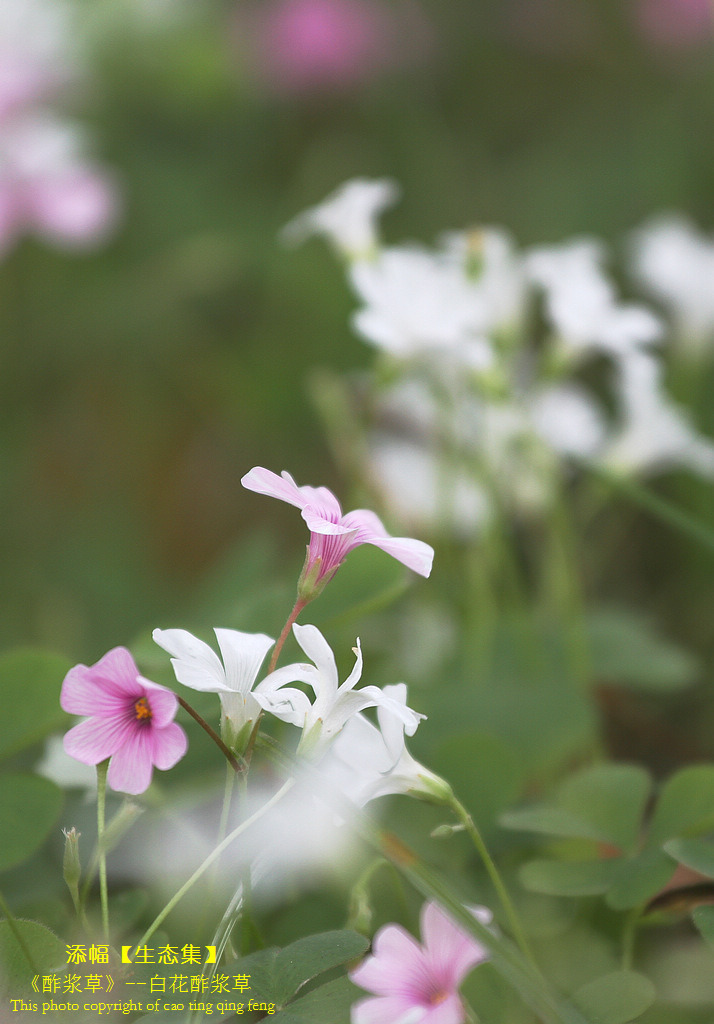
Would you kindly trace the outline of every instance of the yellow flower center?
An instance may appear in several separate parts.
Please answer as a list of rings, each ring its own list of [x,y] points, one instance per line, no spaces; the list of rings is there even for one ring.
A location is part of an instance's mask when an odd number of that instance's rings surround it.
[[[148,720],[152,718],[152,712],[150,708],[146,697],[141,697],[134,703],[134,707],[136,719],[138,721]]]

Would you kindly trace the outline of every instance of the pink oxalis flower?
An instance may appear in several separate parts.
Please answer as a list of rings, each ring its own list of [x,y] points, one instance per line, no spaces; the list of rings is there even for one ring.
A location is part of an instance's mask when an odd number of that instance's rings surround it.
[[[298,486],[290,474],[284,471],[281,476],[261,467],[255,467],[242,478],[241,482],[247,489],[272,496],[298,507],[310,530],[310,542],[300,585],[302,596],[308,599],[317,595],[331,578],[352,549],[363,544],[370,544],[383,550],[422,576],[428,577],[431,571],[434,552],[431,546],[416,539],[391,537],[376,514],[369,510],[361,509],[343,514],[339,501],[330,490],[324,487]]]
[[[129,651],[121,646],[111,650],[93,666],[77,665],[69,671],[63,683],[60,699],[61,708],[72,714],[89,716],[86,720],[70,729],[64,738],[65,751],[83,764],[95,765],[111,757],[107,780],[112,789],[131,794],[143,793],[150,784],[154,765],[163,771],[173,767],[186,752],[187,738],[182,728],[173,721],[179,703],[173,692],[142,677]]]
[[[488,952],[480,943],[456,926],[436,903],[431,902],[423,905],[421,916],[422,946],[399,925],[389,924],[378,932],[373,943],[373,954],[349,975],[355,984],[375,994],[376,998],[369,998],[352,1005],[351,1024],[463,1024],[466,1017],[465,1008],[458,994],[458,988],[471,969],[488,958]],[[483,923],[488,923],[491,917],[490,912],[478,907],[473,913]]]

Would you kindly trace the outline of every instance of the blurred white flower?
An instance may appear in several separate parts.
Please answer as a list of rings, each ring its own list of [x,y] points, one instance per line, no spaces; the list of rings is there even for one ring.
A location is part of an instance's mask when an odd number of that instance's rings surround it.
[[[63,788],[74,788],[84,790],[88,798],[94,798],[97,787],[97,776],[95,767],[80,762],[66,753],[64,747],[63,736],[50,736],[46,741],[43,756],[35,767],[36,773],[48,779]]]
[[[606,277],[602,268],[603,248],[593,239],[577,239],[560,245],[532,249],[526,260],[526,268],[531,280],[542,288],[545,294],[545,311],[562,344],[573,353],[597,350],[618,358],[637,348],[654,342],[661,336],[662,328],[659,320],[651,311],[639,305],[617,303],[614,286]]]
[[[481,528],[491,515],[491,508],[485,493],[469,473],[462,468],[450,465],[444,455],[425,443],[382,432],[376,432],[369,441],[369,472],[371,481],[391,515],[407,526],[437,532],[444,529],[464,538],[471,536]]]
[[[564,456],[591,457],[600,451],[605,441],[607,428],[601,411],[591,397],[576,385],[563,385],[545,388],[530,399],[530,414],[534,432],[554,451]]]
[[[653,219],[632,235],[630,242],[630,254],[635,277],[652,295],[663,303],[674,320],[677,331],[684,339],[695,345],[714,331],[714,240],[699,233],[687,218],[676,215],[668,215]]]
[[[0,0],[0,121],[20,108],[45,100],[58,88],[73,78],[77,68],[77,57],[73,45],[73,33],[67,4],[61,0]]]
[[[398,717],[404,724],[408,734],[413,735],[422,716],[387,695],[379,688],[373,685],[354,690],[362,674],[362,656],[359,641],[354,649],[356,660],[354,668],[345,682],[340,685],[334,655],[326,640],[315,626],[294,624],[293,629],[296,640],[313,664],[297,663],[279,668],[261,681],[254,695],[263,708],[277,717],[303,729],[298,752],[313,757],[323,754],[339,732],[351,717],[367,707],[382,706]],[[314,701],[310,700],[306,693],[287,684],[295,682],[307,683],[314,692]]]
[[[287,243],[297,243],[313,235],[324,235],[340,254],[349,260],[370,259],[376,254],[379,244],[376,223],[383,210],[394,203],[399,195],[399,189],[392,180],[353,179],[345,183],[321,203],[304,211],[286,225],[281,235]]]
[[[82,133],[76,125],[59,121],[50,115],[27,115],[12,119],[4,124],[0,137],[0,251],[8,249],[23,232],[32,232],[56,244],[69,247],[84,247],[101,241],[115,224],[118,208],[117,190],[109,175],[89,162],[83,154],[84,142]]]
[[[347,722],[319,767],[327,779],[360,807],[376,797],[393,794],[408,794],[445,798],[449,792],[448,784],[415,760],[406,749],[404,739],[404,724],[389,710],[377,707],[378,729],[361,714],[355,715]],[[407,686],[403,683],[384,687],[384,693],[406,708]]]
[[[686,416],[662,391],[661,366],[654,357],[646,353],[632,353],[618,365],[618,386],[621,404],[621,423],[603,456],[603,464],[616,470],[628,472],[655,472],[679,466],[685,466],[706,477],[714,477],[714,443],[698,434],[687,421]]]
[[[223,723],[229,746],[236,747],[246,740],[253,724],[261,712],[261,706],[252,692],[261,665],[274,640],[265,634],[252,634],[229,629],[215,628],[215,632],[223,660],[221,661],[210,646],[183,629],[154,630],[152,635],[155,642],[172,656],[171,661],[177,680],[184,685],[197,691],[218,693],[221,702]]]
[[[490,326],[485,298],[455,262],[415,246],[384,248],[374,261],[354,263],[349,269],[353,287],[364,305],[353,317],[353,326],[365,339],[380,349],[398,358],[406,358],[427,354],[453,358],[478,370],[489,368],[493,358],[490,344],[483,332]]]

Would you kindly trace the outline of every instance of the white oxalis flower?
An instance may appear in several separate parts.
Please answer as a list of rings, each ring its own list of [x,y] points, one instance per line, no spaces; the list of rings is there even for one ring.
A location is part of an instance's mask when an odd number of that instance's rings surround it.
[[[448,784],[415,760],[407,750],[404,741],[404,723],[385,707],[377,707],[378,729],[361,714],[356,714],[346,723],[320,767],[328,779],[359,806],[363,806],[372,799],[385,795],[410,793],[433,797],[446,797],[449,792]],[[383,687],[384,694],[406,708],[407,686],[403,683]]]
[[[686,217],[670,214],[651,221],[633,234],[630,245],[631,257],[635,276],[653,296],[662,301],[674,319],[678,330],[687,339],[695,342],[714,331],[714,239],[701,235]]]
[[[686,466],[705,477],[714,477],[714,443],[698,434],[686,419],[686,415],[662,392],[661,367],[654,357],[646,353],[639,352],[631,354],[618,365],[618,385],[622,406],[622,423],[603,457],[603,463],[609,467],[628,472],[665,470],[677,466]]]
[[[462,269],[455,261],[415,246],[384,248],[374,261],[354,263],[350,269],[351,283],[364,306],[354,314],[353,321],[356,330],[368,341],[380,349],[400,359],[427,354],[455,357],[459,362],[478,371],[487,369],[492,364],[493,354],[485,333],[490,327],[487,304],[476,283],[469,280]]]
[[[618,358],[637,348],[654,342],[662,335],[660,320],[651,311],[640,305],[617,303],[614,287],[602,270],[603,248],[597,241],[590,239],[577,239],[557,246],[538,247],[532,250],[526,260],[526,267],[531,280],[544,290],[546,314],[564,346],[576,353],[591,350],[598,350]]]
[[[370,259],[376,252],[379,244],[376,226],[378,216],[399,197],[399,189],[394,182],[386,179],[374,180],[360,178],[347,181],[321,203],[304,211],[286,225],[282,233],[284,240],[290,243],[297,243],[313,235],[324,235],[339,252],[348,259]]]
[[[386,695],[380,687],[370,686],[354,689],[361,676],[362,668],[362,655],[359,640],[355,649],[356,659],[354,667],[347,679],[340,685],[334,655],[326,640],[315,626],[294,624],[293,631],[297,642],[313,664],[297,663],[281,667],[262,680],[254,695],[263,708],[277,717],[302,729],[298,752],[315,757],[322,755],[348,720],[354,715],[368,707],[379,706],[388,710],[403,722],[408,736],[413,734],[423,716]],[[314,691],[314,701],[310,700],[305,692],[289,685],[295,682],[306,683]]]
[[[223,724],[227,728],[229,745],[239,747],[262,710],[252,691],[261,665],[274,640],[265,634],[252,634],[229,629],[215,628],[215,632],[223,660],[222,662],[210,646],[183,629],[155,629],[152,635],[155,642],[170,654],[177,681],[194,690],[219,694],[222,708]]]

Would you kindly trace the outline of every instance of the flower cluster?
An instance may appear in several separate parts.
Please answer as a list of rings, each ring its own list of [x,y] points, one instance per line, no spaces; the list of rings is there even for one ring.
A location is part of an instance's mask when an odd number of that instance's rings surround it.
[[[224,743],[239,754],[245,751],[263,711],[302,730],[297,753],[318,764],[329,755],[339,761],[343,775],[352,764],[354,769],[343,790],[361,804],[382,793],[413,790],[434,793],[441,782],[411,759],[404,749],[404,732],[412,736],[423,716],[406,706],[406,686],[355,688],[361,677],[363,664],[360,640],[356,641],[354,669],[341,685],[333,652],[316,626],[292,624],[295,638],[310,662],[287,665],[269,672],[258,682],[261,666],[275,640],[265,634],[215,629],[221,659],[208,644],[183,629],[155,629],[154,641],[169,653],[178,683],[197,691],[218,693],[222,707],[221,730]],[[117,647],[92,667],[76,666],[64,679],[61,706],[70,713],[90,716],[65,735],[65,750],[78,760],[91,766],[110,758],[108,785],[127,793],[140,793],[149,786],[153,765],[161,769],[172,767],[186,751],[185,734],[172,720],[178,707],[176,695],[141,676],[128,651]],[[365,542],[377,546],[424,576],[429,576],[434,551],[420,540],[390,537],[378,517],[365,509],[343,515],[338,501],[327,488],[298,487],[287,472],[281,477],[257,466],[242,479],[247,488],[278,497],[300,508],[312,534],[296,608],[301,609],[332,577],[350,550]],[[377,753],[375,758],[353,757],[354,738],[368,729],[365,752]],[[361,718],[360,712],[371,707],[379,708],[380,730]],[[296,687],[293,683],[306,684],[313,696]],[[344,732],[344,739],[338,747],[335,742]]]
[[[78,77],[78,64],[73,42],[76,32],[65,3],[42,0],[0,0],[0,253],[8,250],[23,233],[35,233],[51,243],[72,248],[92,244],[103,239],[115,221],[118,207],[116,187],[107,174],[87,159],[84,131],[55,110],[60,91]]]
[[[446,234],[435,247],[381,244],[377,218],[398,193],[393,183],[358,180],[344,184],[333,196],[297,217],[286,229],[288,237],[323,234],[347,262],[347,275],[358,304],[352,320],[355,331],[378,352],[383,365],[364,416],[365,443],[361,445],[363,477],[394,515],[411,528],[445,528],[462,535],[484,528],[499,508],[525,514],[546,509],[558,491],[563,476],[584,460],[611,472],[650,474],[680,465],[707,476],[714,476],[714,444],[698,434],[666,392],[660,349],[665,329],[660,318],[645,305],[621,300],[606,270],[606,251],[598,241],[587,238],[520,251],[502,229],[490,228]],[[638,274],[658,297],[681,310],[681,320],[700,329],[711,324],[710,288],[700,286],[713,264],[709,246],[677,222],[661,225],[636,239]],[[696,282],[690,271],[697,261]]]

